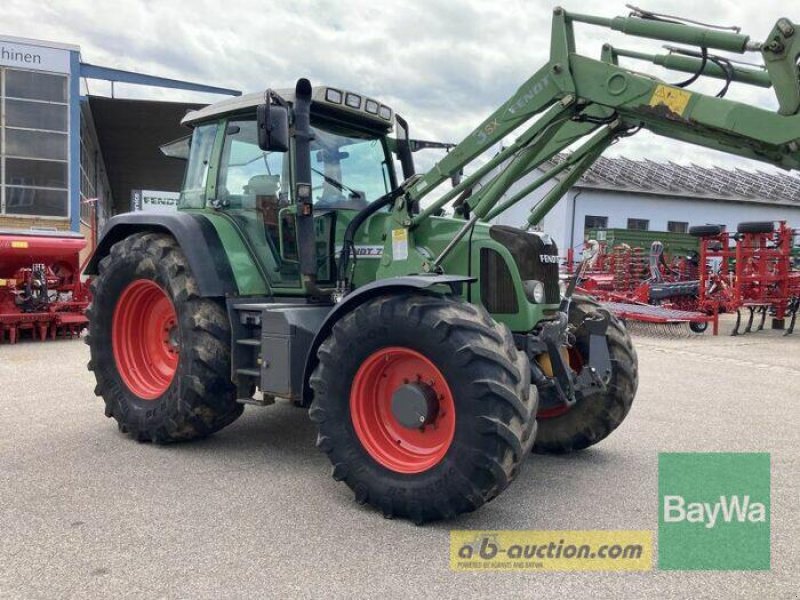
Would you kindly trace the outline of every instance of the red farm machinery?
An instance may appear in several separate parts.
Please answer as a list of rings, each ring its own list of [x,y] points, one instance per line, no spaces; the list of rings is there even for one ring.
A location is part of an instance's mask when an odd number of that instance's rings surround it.
[[[581,278],[580,291],[600,299],[607,308],[619,318],[629,323],[641,324],[650,333],[672,333],[687,326],[695,333],[703,333],[712,322],[715,335],[718,330],[718,310],[701,311],[698,307],[699,261],[697,255],[666,257],[663,244],[657,240],[652,243],[649,252],[643,248],[622,244],[611,247],[591,240],[587,242],[587,251],[595,256],[588,262],[589,267]]]
[[[89,303],[88,287],[80,278],[79,254],[86,246],[86,240],[78,234],[70,232],[0,230],[0,343],[9,342],[13,344],[26,335],[39,340],[54,339],[59,336],[77,336],[87,323],[85,311]]]
[[[694,230],[700,238],[700,263],[707,267],[700,270],[698,294],[698,309],[705,311],[737,312],[737,319],[732,335],[752,332],[756,314],[761,315],[756,330],[763,330],[768,315],[772,315],[774,329],[784,329],[788,318],[787,335],[793,333],[800,304],[800,272],[793,266],[793,249],[800,230],[792,229],[785,221],[741,222],[734,234],[719,226],[704,226]],[[745,328],[741,330],[743,308],[750,313]]]
[[[785,221],[741,222],[733,234],[721,225],[701,225],[690,228],[690,234],[698,238],[700,251],[684,256],[665,258],[663,244],[654,241],[647,256],[645,249],[620,245],[610,248],[593,240],[587,241],[587,251],[594,255],[581,279],[580,289],[604,302],[607,308],[626,321],[666,327],[668,331],[676,325],[688,324],[693,333],[703,333],[711,322],[717,334],[719,314],[737,312],[737,318],[732,335],[752,332],[756,315],[761,316],[756,330],[763,330],[768,314],[773,316],[773,329],[786,329],[787,336],[793,332],[800,303],[800,272],[794,266],[795,241],[799,231],[789,227]],[[741,330],[743,309],[750,311],[746,326]]]

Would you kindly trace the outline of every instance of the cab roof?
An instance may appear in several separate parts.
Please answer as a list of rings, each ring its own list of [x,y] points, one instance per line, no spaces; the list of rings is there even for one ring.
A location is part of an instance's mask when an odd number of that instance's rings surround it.
[[[326,112],[347,119],[355,118],[372,126],[376,126],[387,130],[392,128],[394,112],[390,107],[376,100],[351,91],[329,86],[315,86],[312,92],[312,109],[322,109]],[[182,125],[192,127],[199,122],[218,118],[225,115],[245,111],[258,105],[264,103],[265,92],[256,92],[224,100],[187,113],[181,121]],[[295,98],[295,91],[291,89],[275,90],[286,102],[293,103]]]

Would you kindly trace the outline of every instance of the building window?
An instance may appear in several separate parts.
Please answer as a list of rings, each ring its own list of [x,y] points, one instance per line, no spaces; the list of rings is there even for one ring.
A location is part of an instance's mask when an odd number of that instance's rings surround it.
[[[24,216],[69,217],[68,147],[69,114],[68,105],[68,78],[64,75],[0,68],[0,185],[0,214]]]
[[[588,238],[592,233],[602,229],[608,229],[608,217],[597,217],[593,215],[586,215],[583,219],[583,235],[584,239]]]
[[[668,232],[677,233],[688,233],[688,222],[668,221],[667,228]]]
[[[603,229],[607,229],[608,225],[608,217],[602,216],[598,216],[586,215],[584,221],[584,233],[585,233],[591,230]]]
[[[627,221],[627,229],[630,230],[649,231],[649,220],[645,219],[635,219],[629,218]]]

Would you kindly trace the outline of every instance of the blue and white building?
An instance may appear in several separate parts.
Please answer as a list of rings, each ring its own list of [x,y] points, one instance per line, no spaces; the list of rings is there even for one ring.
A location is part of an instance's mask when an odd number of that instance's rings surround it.
[[[187,134],[178,124],[186,111],[201,105],[196,103],[132,100],[113,97],[114,82],[210,94],[239,95],[239,91],[96,66],[83,61],[79,46],[4,36],[0,36],[0,229],[37,229],[82,231],[86,234],[112,214],[129,209],[133,189],[179,191],[183,166],[179,161],[170,161],[160,155],[159,146]],[[90,96],[88,81],[111,81],[112,97]]]
[[[684,233],[691,225],[724,224],[732,232],[740,222],[785,220],[793,227],[800,228],[800,176],[787,173],[769,173],[759,170],[714,168],[639,160],[601,157],[566,194],[540,225],[557,243],[563,256],[570,247],[580,252],[588,230],[614,228]],[[519,226],[525,223],[531,209],[553,185],[551,181],[496,218],[497,223]],[[542,174],[542,170],[535,170],[513,185],[506,195],[511,196],[531,183]],[[550,167],[564,158],[562,154],[550,162]]]

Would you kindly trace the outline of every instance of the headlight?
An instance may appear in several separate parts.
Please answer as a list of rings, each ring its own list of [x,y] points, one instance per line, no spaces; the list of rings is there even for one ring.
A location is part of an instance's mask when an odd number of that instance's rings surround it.
[[[545,299],[545,290],[544,285],[541,281],[535,280],[526,280],[524,283],[524,291],[529,301],[536,303],[543,303]]]

